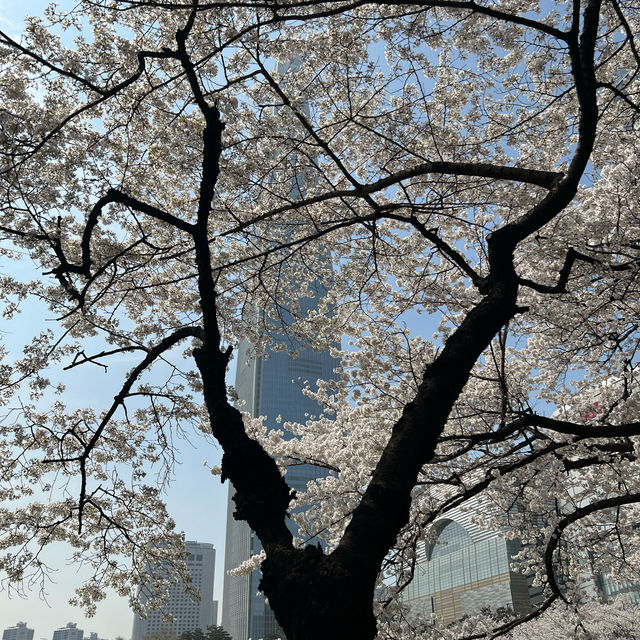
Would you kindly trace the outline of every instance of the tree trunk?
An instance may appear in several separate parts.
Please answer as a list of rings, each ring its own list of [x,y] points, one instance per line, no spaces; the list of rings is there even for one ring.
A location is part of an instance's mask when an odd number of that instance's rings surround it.
[[[262,564],[263,575],[260,586],[267,596],[278,622],[285,632],[288,640],[373,640],[376,634],[376,623],[372,608],[376,575],[370,571],[366,572],[347,567],[332,554],[326,557],[319,547],[308,546],[303,549],[280,548],[271,550]]]

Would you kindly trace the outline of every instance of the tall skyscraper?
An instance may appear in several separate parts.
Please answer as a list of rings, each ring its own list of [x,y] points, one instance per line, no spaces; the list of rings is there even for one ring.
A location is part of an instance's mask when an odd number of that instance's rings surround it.
[[[245,402],[244,409],[254,416],[265,416],[267,429],[280,428],[276,421],[279,415],[286,421],[304,422],[308,415],[317,415],[322,410],[317,403],[303,395],[298,379],[313,381],[319,378],[328,379],[335,377],[334,370],[338,363],[326,352],[315,352],[310,349],[299,348],[297,359],[287,353],[270,351],[263,357],[248,359],[249,344],[243,341],[238,351],[238,365],[236,377],[236,388],[239,398]],[[260,542],[245,522],[234,520],[233,488],[230,484],[227,519],[225,565],[222,625],[234,640],[284,637],[262,593],[257,592],[261,573],[255,570],[251,575],[234,577],[227,572],[262,549]],[[305,492],[309,481],[327,474],[323,469],[309,465],[290,466],[286,476],[287,483],[295,490]]]
[[[19,622],[13,627],[6,628],[3,632],[2,640],[33,640],[34,630],[27,627],[27,624],[24,622]]]
[[[326,351],[316,352],[307,346],[287,336],[286,341],[287,351],[298,353],[295,358],[286,351],[268,350],[265,355],[257,358],[250,355],[250,343],[241,340],[237,354],[236,389],[239,399],[244,402],[243,409],[253,417],[264,416],[267,429],[281,428],[278,420],[304,423],[310,415],[318,415],[322,410],[320,406],[301,392],[306,380],[313,386],[317,379],[329,380],[336,377],[334,370],[339,363]],[[269,640],[285,636],[276,621],[272,611],[259,591],[260,571],[256,570],[248,576],[229,576],[228,571],[262,550],[261,543],[246,523],[234,519],[233,487],[229,483],[222,620],[221,624],[234,640],[258,639]],[[286,480],[291,488],[301,493],[306,491],[308,482],[328,474],[325,469],[309,465],[296,465],[288,468]],[[326,292],[325,284],[317,280],[303,282],[313,291],[313,297],[297,299],[302,316],[317,306],[317,302]],[[294,199],[301,198],[307,180],[303,167],[299,165],[291,178],[289,198]],[[282,87],[287,85],[286,75],[296,74],[302,61],[296,57],[291,60],[277,63],[277,71],[282,77]],[[287,300],[281,300],[283,309],[279,309],[280,327],[273,325],[272,334],[284,341],[284,329],[293,319],[284,308]],[[306,117],[310,116],[309,105],[305,102],[300,106]],[[304,281],[305,273],[290,274],[296,281]],[[287,524],[295,536],[297,532],[291,521]],[[295,163],[297,159],[292,155],[290,160]]]
[[[132,640],[142,640],[146,635],[157,632],[166,631],[179,637],[184,632],[199,629],[206,631],[209,626],[215,624],[215,613],[217,606],[213,600],[213,588],[215,565],[215,550],[212,544],[192,541],[186,541],[187,554],[187,568],[192,580],[192,584],[200,593],[200,601],[194,601],[189,594],[185,593],[185,588],[183,584],[173,585],[169,591],[167,604],[163,609],[150,611],[145,620],[135,613],[132,634]],[[149,599],[149,591],[142,587],[141,594],[141,599],[143,603]],[[174,622],[169,622],[164,618],[167,614],[174,618]]]

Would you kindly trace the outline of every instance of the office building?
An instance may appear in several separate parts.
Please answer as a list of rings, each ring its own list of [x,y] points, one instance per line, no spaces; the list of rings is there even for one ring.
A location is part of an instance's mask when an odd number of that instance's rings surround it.
[[[594,582],[597,589],[602,598],[606,600],[618,597],[623,597],[633,605],[640,605],[640,581],[630,581],[625,579],[615,580],[609,575],[599,573],[595,575]]]
[[[311,415],[318,415],[321,409],[317,403],[302,394],[300,380],[332,379],[337,362],[326,352],[315,352],[310,349],[298,348],[299,357],[295,358],[285,352],[269,351],[267,355],[259,358],[248,358],[249,343],[242,342],[239,349],[236,388],[239,398],[245,402],[243,409],[253,416],[266,416],[265,423],[268,429],[281,428],[276,419],[281,415],[283,420],[303,422]],[[262,594],[257,591],[261,573],[255,570],[251,575],[234,577],[228,575],[228,571],[261,550],[261,544],[245,522],[234,520],[233,488],[230,484],[227,520],[225,566],[222,626],[235,640],[246,640],[250,638],[261,638],[266,639],[284,636]],[[291,488],[301,492],[306,491],[308,482],[325,474],[325,470],[309,465],[290,466],[285,479]]]
[[[317,379],[329,380],[335,378],[334,370],[339,363],[326,351],[315,352],[305,344],[286,336],[286,328],[294,320],[286,308],[287,300],[278,300],[279,326],[274,322],[269,332],[278,340],[286,343],[286,351],[268,350],[264,356],[252,357],[250,344],[245,340],[241,341],[237,352],[236,390],[243,409],[253,417],[264,416],[267,429],[281,428],[278,420],[304,423],[312,416],[316,416],[323,410],[320,406],[301,392],[306,381],[313,387]],[[234,490],[230,483],[228,500],[222,626],[235,640],[285,638],[259,588],[260,570],[254,571],[251,575],[232,577],[227,572],[263,549],[260,542],[245,522],[236,521],[233,517],[235,506],[233,500]],[[310,465],[298,465],[287,468],[286,481],[291,488],[301,493],[306,491],[308,482],[328,474],[324,469]],[[305,280],[306,273],[288,273],[292,279],[309,288],[313,295],[295,300],[302,317],[317,307],[317,303],[327,291],[322,282]],[[308,181],[303,165],[297,166],[289,181],[289,198],[293,200],[300,198]],[[289,61],[277,63],[277,72],[283,76],[280,86],[287,87],[286,75],[296,73],[301,63],[300,58],[295,57]],[[299,107],[306,115],[310,115],[309,105],[305,102]],[[292,522],[288,522],[292,534],[297,534]],[[290,159],[294,164],[297,158],[292,155]]]
[[[69,622],[65,627],[55,630],[53,634],[53,640],[83,640],[84,636],[84,632],[82,629],[78,629],[76,623]]]
[[[192,541],[186,541],[187,555],[187,568],[192,580],[192,585],[200,592],[200,601],[194,601],[190,595],[186,593],[184,584],[173,585],[169,589],[167,604],[161,609],[149,611],[145,620],[135,613],[132,635],[132,640],[141,640],[149,634],[164,631],[179,637],[183,632],[200,629],[204,632],[215,623],[214,611],[217,607],[213,600],[213,587],[215,564],[215,550],[212,544]],[[143,604],[149,599],[149,591],[142,587],[140,597]],[[168,621],[167,617],[173,618],[173,622]]]
[[[2,640],[33,640],[34,630],[27,627],[27,624],[24,622],[17,622],[17,624],[13,627],[6,628],[3,632]]]
[[[403,600],[414,609],[441,627],[483,608],[511,610],[518,615],[525,615],[539,599],[539,592],[531,588],[526,577],[510,569],[511,558],[522,549],[517,540],[507,540],[501,530],[486,530],[473,523],[473,517],[486,511],[488,506],[476,500],[464,511],[455,509],[434,524],[434,541],[421,546],[412,581],[403,592]]]
[[[509,610],[519,616],[525,615],[542,602],[541,589],[532,587],[531,579],[511,570],[511,561],[523,548],[518,540],[506,539],[505,529],[489,530],[474,524],[481,514],[486,514],[493,508],[485,500],[477,498],[469,501],[464,511],[455,509],[433,524],[431,541],[419,547],[413,579],[403,592],[403,601],[415,611],[439,626],[444,626],[480,609]],[[621,596],[634,604],[640,603],[640,589],[638,581],[621,580],[615,582],[609,575],[594,572],[591,563],[591,554],[589,549],[573,549],[566,552],[580,555],[584,571],[576,582],[586,597],[605,599]],[[562,589],[566,576],[561,566],[556,566],[556,574]],[[517,505],[513,509],[523,509]]]

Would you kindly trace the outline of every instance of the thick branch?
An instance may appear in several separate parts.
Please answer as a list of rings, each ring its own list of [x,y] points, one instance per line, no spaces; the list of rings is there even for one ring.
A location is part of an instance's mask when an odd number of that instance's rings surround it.
[[[517,279],[513,263],[513,251],[518,243],[561,212],[573,198],[593,146],[597,116],[593,54],[598,22],[599,0],[591,0],[584,11],[584,29],[579,43],[572,41],[572,61],[580,108],[578,144],[567,175],[556,184],[544,200],[520,219],[494,232],[488,239],[490,274],[481,288],[486,298],[468,313],[460,326],[447,341],[442,352],[426,370],[416,398],[405,406],[402,416],[394,426],[388,443],[374,471],[370,482],[334,555],[357,571],[375,573],[402,527],[408,520],[411,492],[421,467],[433,457],[438,437],[455,402],[467,381],[474,364],[499,330],[516,313]],[[376,536],[369,535],[372,530],[377,532]]]
[[[567,284],[574,262],[578,260],[592,264],[597,264],[600,262],[592,257],[577,251],[571,247],[567,252],[563,266],[560,270],[558,280],[555,285],[546,285],[538,283],[525,278],[520,278],[519,283],[541,293],[554,294],[565,293]]]
[[[377,205],[368,193],[362,191],[363,186],[352,174],[326,141],[322,139],[308,119],[291,101],[279,84],[267,70],[258,57],[253,57],[256,63],[272,88],[287,107],[291,110],[302,126],[316,143],[333,162],[343,175],[348,182],[350,182],[359,193],[372,208],[377,209]]]
[[[356,508],[335,555],[355,564],[354,571],[373,571],[373,579],[385,555],[394,542],[399,530],[408,520],[411,490],[415,484],[420,470],[433,457],[438,439],[453,405],[467,381],[474,363],[499,330],[516,312],[516,292],[515,275],[506,274],[504,281],[469,313],[460,326],[447,341],[442,352],[425,371],[416,398],[405,406],[402,416],[394,426],[390,439],[382,454],[360,504]],[[373,529],[377,532],[376,537],[369,534]]]
[[[627,495],[617,496],[593,502],[586,506],[578,508],[558,522],[550,538],[545,550],[544,558],[545,568],[552,591],[555,595],[567,601],[562,593],[555,577],[555,572],[553,556],[560,542],[563,533],[566,528],[579,520],[599,511],[605,510],[614,507],[640,502],[640,493],[632,493]]]
[[[528,413],[524,413],[517,419],[517,424],[538,427],[555,431],[559,433],[591,438],[608,438],[636,436],[640,435],[640,422],[635,422],[618,425],[610,425],[612,424],[594,426],[555,419]]]
[[[188,233],[192,233],[195,226],[162,210],[123,193],[116,189],[111,188],[106,192],[108,193],[97,201],[88,215],[81,242],[82,256],[82,265],[76,265],[69,263],[61,252],[58,256],[61,265],[51,271],[55,274],[62,273],[78,273],[90,278],[91,272],[91,240],[93,232],[104,209],[108,204],[117,203],[123,205],[166,223]]]
[[[222,133],[224,129],[217,106],[208,104],[201,89],[193,64],[186,50],[186,41],[195,21],[195,2],[185,27],[176,33],[178,48],[176,56],[186,73],[192,92],[206,123],[203,134],[202,176],[199,188],[196,223],[192,228],[198,277],[198,287],[203,320],[202,346],[193,352],[203,383],[203,393],[209,416],[213,434],[223,448],[222,479],[229,478],[236,492],[234,499],[236,506],[235,517],[246,521],[259,537],[268,553],[274,546],[291,549],[292,535],[285,523],[287,510],[293,494],[282,477],[275,462],[258,443],[247,436],[240,411],[228,404],[225,379],[227,366],[231,355],[231,346],[223,351],[217,312],[217,294],[212,270],[208,233],[209,218],[220,168],[219,162],[222,151]]]
[[[407,179],[430,174],[444,174],[486,178],[527,183],[550,189],[563,175],[562,173],[484,163],[466,162],[429,161],[409,168],[368,184],[360,184],[354,189],[338,189],[299,200],[268,211],[236,226],[220,235],[225,236],[239,232],[257,223],[274,217],[292,210],[296,210],[333,199],[360,197],[379,192],[396,185]]]
[[[193,8],[184,27],[176,32],[176,40],[178,47],[175,57],[179,60],[185,72],[193,96],[200,110],[206,118],[211,108],[205,98],[196,74],[194,65],[189,56],[186,50],[186,41],[194,25],[197,11],[198,0],[193,0]]]
[[[55,126],[36,144],[29,151],[24,153],[25,158],[1,171],[0,175],[13,170],[28,158],[34,155],[48,143],[53,138],[70,122],[83,113],[99,105],[120,92],[124,89],[137,81],[144,74],[146,67],[146,58],[166,58],[173,57],[170,53],[162,52],[142,51],[138,53],[138,68],[131,76],[109,89],[105,89],[98,98],[90,102],[79,107],[74,111],[65,117]]]
[[[399,4],[418,4],[424,7],[437,7],[461,9],[494,18],[498,20],[530,28],[544,33],[562,41],[566,41],[568,34],[556,28],[539,21],[517,15],[488,6],[478,4],[473,0],[426,0],[416,3],[407,3],[397,0],[387,3],[392,5]]]
[[[378,2],[367,0],[340,3],[334,1],[335,7],[330,6],[327,10],[326,3],[322,3],[321,10],[311,13],[304,14],[288,13],[295,9],[314,7],[319,4],[316,0],[304,0],[289,2],[277,0],[258,1],[240,0],[227,2],[203,2],[199,4],[199,10],[203,11],[230,7],[272,10],[274,14],[272,18],[264,20],[261,24],[266,25],[287,21],[305,21],[343,13],[357,7],[369,5],[378,6]],[[568,36],[564,32],[542,22],[489,7],[477,4],[474,0],[461,1],[451,0],[423,0],[419,2],[404,2],[400,0],[392,0],[386,5],[399,5],[403,7],[415,6],[429,8],[440,7],[466,10],[530,28],[547,34],[562,41]],[[179,3],[145,0],[119,0],[124,4],[133,7],[146,7],[190,10],[194,7],[192,2]]]
[[[229,404],[226,397],[225,372],[231,353],[230,349],[223,354],[219,349],[205,341],[202,347],[194,351],[194,356],[203,381],[203,393],[209,416],[213,434],[223,448],[222,467],[222,481],[228,478],[232,483],[235,490],[234,501],[237,506],[233,516],[246,522],[259,537],[267,553],[274,547],[291,549],[293,538],[285,523],[288,507],[294,495],[286,483],[274,461],[256,441],[251,439],[246,433],[241,413]]]
[[[475,286],[480,286],[482,282],[481,278],[460,253],[439,237],[436,230],[427,229],[417,218],[411,217],[410,222],[423,236],[431,242],[454,264],[460,268],[462,272],[466,274],[471,280]]]
[[[13,39],[3,31],[0,30],[0,41],[12,48],[17,50],[36,61],[40,64],[59,75],[64,76],[76,81],[91,91],[100,95],[105,95],[106,91],[85,78],[75,73],[53,64],[39,55],[28,49]]]
[[[493,271],[502,268],[504,259],[508,259],[516,245],[549,222],[572,201],[590,157],[595,139],[598,116],[594,62],[594,51],[599,20],[600,0],[589,0],[585,9],[583,19],[583,30],[579,40],[575,32],[569,41],[569,52],[579,108],[578,119],[578,142],[567,172],[563,178],[554,186],[543,200],[520,218],[495,231],[487,238],[489,253],[489,260]]]
[[[147,204],[116,189],[110,188],[107,194],[98,200],[89,213],[81,241],[81,264],[76,264],[69,262],[63,250],[60,237],[45,236],[52,246],[60,265],[50,271],[60,282],[73,298],[82,304],[86,290],[81,293],[76,289],[66,277],[69,274],[79,274],[88,279],[92,279],[91,268],[91,244],[92,236],[105,207],[109,204],[121,204],[191,234],[195,226],[154,206]]]
[[[609,0],[615,11],[625,32],[634,58],[638,67],[640,67],[640,54],[636,46],[635,41],[636,35],[626,19],[618,1],[619,0]]]
[[[622,100],[635,111],[640,114],[640,105],[636,104],[633,100],[619,88],[611,83],[607,82],[597,82],[597,88],[604,88],[610,91],[618,98]]]

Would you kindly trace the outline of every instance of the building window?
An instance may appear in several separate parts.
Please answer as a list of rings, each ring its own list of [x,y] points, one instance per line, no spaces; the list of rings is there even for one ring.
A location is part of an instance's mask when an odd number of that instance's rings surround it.
[[[473,541],[465,529],[459,523],[449,520],[441,528],[436,543],[431,546],[428,555],[429,560],[449,554],[455,551],[472,545]]]

